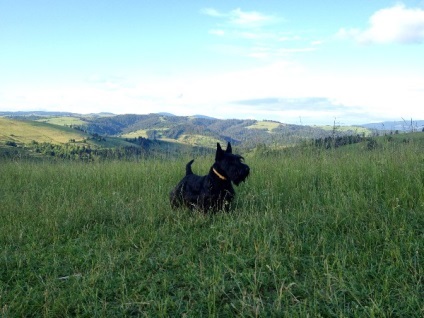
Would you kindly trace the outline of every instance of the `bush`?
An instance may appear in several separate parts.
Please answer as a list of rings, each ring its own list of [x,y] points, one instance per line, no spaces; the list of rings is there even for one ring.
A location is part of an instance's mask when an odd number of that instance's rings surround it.
[[[6,141],[5,145],[6,144],[8,146],[17,147],[17,146],[16,142],[12,141]]]

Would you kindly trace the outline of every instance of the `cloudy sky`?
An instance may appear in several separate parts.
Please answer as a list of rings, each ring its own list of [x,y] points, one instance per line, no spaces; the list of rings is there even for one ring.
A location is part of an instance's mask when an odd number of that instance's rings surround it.
[[[169,112],[178,115],[201,114],[219,118],[238,118],[269,119],[298,124],[357,124],[390,120],[424,119],[424,1],[359,0],[355,1],[275,0],[264,1],[200,0],[173,1],[167,0],[110,0],[106,1],[72,0],[0,0],[0,111],[33,110],[70,111],[84,113],[96,112],[133,113]]]

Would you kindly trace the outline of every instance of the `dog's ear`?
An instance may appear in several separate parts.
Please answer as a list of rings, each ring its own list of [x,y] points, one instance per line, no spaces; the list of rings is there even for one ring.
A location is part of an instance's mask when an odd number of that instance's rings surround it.
[[[226,153],[227,153],[231,154],[232,152],[232,148],[230,143],[229,141],[226,149]]]
[[[217,161],[221,160],[224,154],[224,152],[221,147],[219,143],[217,143],[217,147],[215,161]]]

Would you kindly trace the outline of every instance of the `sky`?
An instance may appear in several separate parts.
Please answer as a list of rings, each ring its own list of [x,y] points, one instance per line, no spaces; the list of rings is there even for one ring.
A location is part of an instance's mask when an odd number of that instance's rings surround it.
[[[0,111],[19,111],[36,110],[87,113],[110,112],[117,114],[142,114],[166,112],[181,116],[204,115],[219,118],[274,120],[286,123],[310,125],[332,124],[349,125],[375,122],[424,119],[424,0],[411,1],[371,0],[344,1],[252,0],[241,1],[223,0],[105,0],[0,0]]]

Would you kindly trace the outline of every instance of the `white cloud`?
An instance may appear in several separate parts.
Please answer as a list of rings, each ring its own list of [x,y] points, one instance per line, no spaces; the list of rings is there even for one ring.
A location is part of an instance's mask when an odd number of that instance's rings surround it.
[[[201,13],[215,18],[219,21],[214,27],[209,30],[209,34],[219,37],[225,42],[213,45],[213,50],[222,54],[229,55],[235,55],[263,60],[274,60],[286,57],[290,55],[314,51],[323,43],[320,41],[302,38],[297,35],[285,33],[276,28],[276,24],[284,21],[279,17],[255,11],[244,11],[239,8],[226,12],[222,12],[211,8],[201,9]],[[230,40],[232,44],[228,44]]]
[[[239,8],[232,10],[229,14],[230,22],[235,25],[245,27],[245,26],[250,27],[254,27],[263,25],[275,21],[275,17],[268,15],[263,14],[255,11],[251,11],[249,12],[243,11]]]
[[[337,35],[343,38],[353,38],[358,42],[364,44],[370,44],[377,43],[381,44],[390,43],[411,44],[422,43],[424,42],[424,10],[419,8],[407,8],[401,3],[390,8],[386,8],[378,11],[371,16],[369,20],[369,28],[365,30],[354,28],[347,29],[345,28],[340,29]]]
[[[244,11],[239,8],[224,13],[217,10],[213,8],[205,8],[201,10],[202,15],[203,14],[211,17],[224,19],[226,24],[238,27],[260,27],[273,22],[277,21],[277,18],[271,15],[264,14],[256,11]]]
[[[286,36],[282,36],[278,38],[278,41],[282,42],[291,41],[299,41],[303,39],[301,37],[296,35],[288,36],[284,35]]]
[[[225,15],[221,13],[220,12],[213,8],[203,8],[202,10],[201,8],[201,13],[212,17],[222,17]]]
[[[226,32],[224,30],[220,29],[211,29],[210,31],[209,29],[209,34],[220,36],[224,36]]]
[[[146,113],[164,111],[182,115],[190,115],[197,113],[222,118],[241,118],[274,119],[283,122],[299,123],[300,119],[305,124],[324,123],[331,124],[334,118],[343,123],[363,123],[388,119],[412,118],[417,119],[424,119],[424,80],[423,76],[403,77],[374,74],[349,76],[312,72],[300,64],[281,61],[264,66],[231,72],[200,73],[189,75],[176,74],[172,76],[125,78],[119,78],[95,75],[90,80],[80,84],[74,83],[51,85],[26,86],[22,85],[15,89],[7,89],[0,97],[0,104],[17,109],[38,109],[72,111],[81,113],[107,111],[118,113]]]

